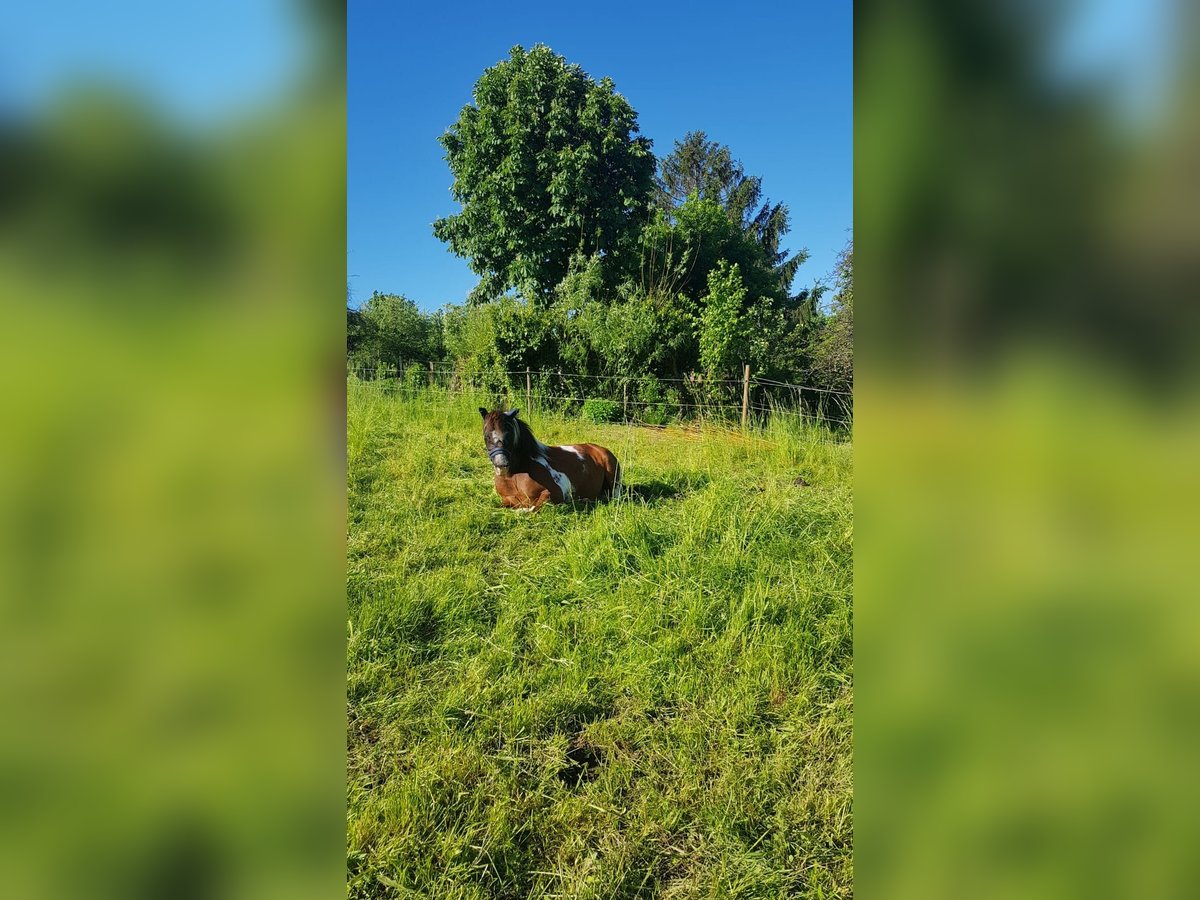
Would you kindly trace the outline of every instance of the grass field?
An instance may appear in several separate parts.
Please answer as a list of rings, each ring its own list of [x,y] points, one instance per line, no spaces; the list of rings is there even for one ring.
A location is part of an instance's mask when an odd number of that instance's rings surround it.
[[[348,387],[348,894],[352,897],[510,898],[851,897],[852,512],[850,447],[823,433],[775,426],[752,434],[590,425],[532,413],[522,415],[546,444],[592,441],[612,448],[622,463],[627,490],[621,502],[544,508],[534,515],[501,509],[483,447],[477,401],[441,395],[406,399],[352,379]]]

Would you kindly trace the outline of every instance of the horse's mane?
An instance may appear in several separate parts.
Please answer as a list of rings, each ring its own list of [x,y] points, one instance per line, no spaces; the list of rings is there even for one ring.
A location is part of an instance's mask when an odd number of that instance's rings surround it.
[[[518,430],[518,438],[517,455],[523,459],[531,459],[535,457],[539,442],[538,442],[527,423],[522,420],[518,415],[516,422]]]

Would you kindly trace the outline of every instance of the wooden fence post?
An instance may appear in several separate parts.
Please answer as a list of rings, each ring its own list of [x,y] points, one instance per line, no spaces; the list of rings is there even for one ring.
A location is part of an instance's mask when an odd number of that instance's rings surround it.
[[[528,414],[532,407],[531,400],[531,374],[530,367],[527,366],[525,375],[526,385],[526,401],[525,406]]]
[[[741,420],[743,430],[747,427],[749,398],[750,364],[744,364],[743,381],[743,390]]]
[[[625,422],[629,420],[628,411],[628,381],[623,379],[623,414]]]
[[[429,386],[431,390],[434,388],[435,377],[434,376],[434,363],[432,359],[429,359]]]

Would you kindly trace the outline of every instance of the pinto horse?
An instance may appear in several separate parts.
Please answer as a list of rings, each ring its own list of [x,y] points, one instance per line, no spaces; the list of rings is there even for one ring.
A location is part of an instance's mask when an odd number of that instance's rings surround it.
[[[573,499],[590,500],[618,497],[621,489],[621,468],[615,456],[606,448],[593,444],[546,446],[536,439],[527,423],[519,419],[517,409],[506,412],[480,407],[485,447],[495,470],[495,489],[506,507],[529,511],[536,510],[546,502],[563,503]]]

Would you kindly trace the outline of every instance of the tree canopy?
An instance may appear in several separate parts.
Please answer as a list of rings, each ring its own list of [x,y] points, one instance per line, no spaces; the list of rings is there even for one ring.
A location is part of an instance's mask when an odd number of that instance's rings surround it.
[[[761,176],[746,175],[742,162],[734,158],[729,147],[710,140],[705,131],[690,131],[659,164],[655,193],[656,206],[673,218],[691,197],[712,201],[720,205],[735,225],[761,247],[784,291],[788,291],[795,274],[808,256],[806,249],[790,255],[782,249],[782,239],[789,229],[789,210],[784,203],[773,203],[763,195]]]
[[[853,244],[849,243],[841,254],[837,264],[835,292],[830,312],[816,321],[812,330],[807,369],[809,378],[816,386],[831,390],[849,392],[853,388]]]
[[[580,253],[615,258],[632,251],[652,201],[655,162],[648,138],[640,137],[636,113],[607,77],[598,82],[542,44],[527,51],[516,45],[509,58],[486,70],[474,87],[474,99],[440,138],[454,179],[451,190],[462,211],[434,222],[434,234],[468,262],[481,279],[472,299],[488,301],[517,286],[529,299],[547,296],[567,273],[572,256]]]
[[[440,317],[426,315],[420,312],[415,303],[402,295],[374,292],[358,311],[347,307],[347,355],[352,364],[361,367],[372,367],[379,365],[398,367],[405,363],[426,362],[442,355],[442,330]]]

